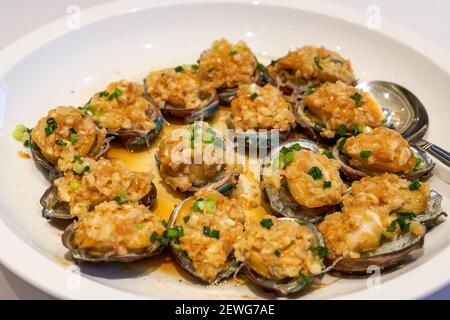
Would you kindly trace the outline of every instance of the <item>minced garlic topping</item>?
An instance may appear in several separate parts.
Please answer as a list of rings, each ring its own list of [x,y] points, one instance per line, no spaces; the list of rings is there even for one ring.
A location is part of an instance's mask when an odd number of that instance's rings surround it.
[[[353,181],[351,191],[343,199],[343,205],[348,207],[361,200],[365,205],[378,206],[386,206],[389,212],[413,212],[416,214],[421,214],[426,210],[430,194],[430,190],[427,183],[421,183],[417,190],[410,190],[411,182],[396,175],[392,174],[384,174],[380,176],[370,177],[365,177],[359,181]]]
[[[286,178],[289,192],[298,203],[309,208],[316,208],[339,203],[342,198],[342,194],[346,191],[346,187],[340,177],[339,172],[340,165],[336,160],[330,159],[323,155],[307,150],[301,150],[293,153],[293,160],[285,167],[284,175]]]
[[[315,90],[312,94],[305,96],[304,101],[305,108],[304,112],[306,117],[310,119],[310,125],[323,127],[321,133],[324,137],[333,138],[338,130],[340,125],[345,125],[348,132],[354,126],[362,127],[367,126],[372,128],[381,126],[384,118],[381,108],[369,94],[362,91],[340,81],[335,83],[327,82]]]
[[[416,160],[409,144],[398,132],[387,128],[379,127],[368,133],[360,134],[347,140],[342,150],[346,154],[351,157],[350,165],[356,168],[367,170],[373,172],[406,173],[412,172],[416,165]],[[361,152],[366,152],[367,157],[361,157]]]
[[[240,129],[244,130],[253,129],[278,129],[282,131],[288,130],[295,125],[295,118],[290,109],[289,103],[285,100],[282,93],[276,88],[268,84],[263,87],[254,84],[250,85],[240,85],[236,98],[231,101],[232,125],[235,129]]]
[[[110,201],[117,197],[126,202],[136,202],[140,200],[150,191],[153,174],[146,172],[133,172],[128,170],[123,162],[118,160],[109,160],[102,158],[97,161],[87,158],[67,161],[63,163],[60,162],[60,167],[65,171],[64,176],[54,181],[55,186],[58,188],[58,196],[60,200],[68,203],[70,207],[70,211],[73,216],[81,216],[91,209],[93,206],[105,201]]]
[[[32,139],[40,149],[42,153],[49,162],[56,163],[61,158],[65,158],[72,159],[74,155],[85,156],[91,153],[100,146],[106,135],[106,131],[98,129],[91,116],[86,115],[76,108],[72,107],[61,107],[49,111],[46,117],[41,118],[33,129],[31,135]]]
[[[164,137],[159,144],[158,155],[160,162],[160,173],[165,182],[175,189],[183,191],[187,191],[193,186],[205,185],[225,169],[225,157],[223,141],[212,137],[209,130],[212,130],[204,123],[200,134],[200,128],[194,130],[194,126],[177,129],[168,136]],[[194,144],[197,140],[197,145]],[[195,141],[194,134],[196,135]]]
[[[149,107],[149,102],[143,96],[143,87],[137,83],[121,80],[122,81],[110,83],[105,91],[96,94],[87,105],[89,110],[92,111],[97,122],[100,126],[111,131],[118,131],[124,129],[140,129],[149,130],[155,127],[154,122],[150,120],[147,111]]]
[[[210,49],[205,52],[200,58],[199,63],[200,66],[199,71],[200,77],[213,88],[232,88],[242,84],[249,84],[253,82],[253,76],[256,70],[257,64],[256,58],[249,47],[242,41],[232,44],[224,38],[219,40],[214,41]]]
[[[170,68],[155,72],[151,72],[147,77],[148,93],[160,108],[162,108],[167,104],[180,108],[193,109],[205,106],[211,101],[215,94],[215,91],[207,88],[201,83],[198,74],[195,70],[192,70],[192,66],[179,66],[175,68]]]
[[[165,229],[161,222],[159,215],[152,212],[145,206],[135,203],[121,205],[114,201],[110,202],[104,202],[96,206],[94,210],[80,217],[75,226],[75,237],[74,241],[76,246],[81,249],[87,249],[91,255],[101,256],[113,253],[120,255],[131,253],[139,253],[147,250],[156,249],[160,244],[151,242],[151,235],[155,232],[161,236]]]
[[[298,223],[294,221],[280,220],[272,216],[265,216],[263,220],[265,220],[267,228],[262,225],[262,220],[258,220],[254,218],[246,219],[244,236],[234,245],[237,260],[245,263],[253,270],[265,278],[279,280],[298,277],[302,275],[313,275],[321,273],[321,266],[320,257],[315,253],[310,248],[318,245],[314,236],[307,226]],[[269,219],[272,223],[267,223]]]
[[[324,220],[317,227],[322,234],[328,248],[332,250],[332,255],[354,258],[359,258],[361,253],[379,248],[383,243],[383,238],[387,241],[401,234],[401,229],[397,225],[393,231],[389,231],[388,227],[403,213],[411,213],[420,214],[424,212],[427,207],[429,195],[429,188],[427,184],[422,184],[418,190],[411,191],[409,188],[410,182],[391,174],[386,174],[376,177],[365,177],[361,181],[353,183],[351,191],[343,197],[342,212],[337,212],[326,216]],[[419,236],[424,235],[425,229],[418,221],[409,221],[410,225],[409,231]]]
[[[197,273],[204,279],[211,282],[216,278],[219,273],[227,268],[227,259],[233,251],[233,244],[242,236],[244,227],[245,217],[243,210],[236,200],[231,200],[216,191],[212,190],[200,189],[189,202],[188,200],[181,210],[177,219],[177,225],[183,226],[183,236],[179,238],[181,250],[184,250],[191,261]],[[198,203],[203,201],[203,205]],[[193,205],[197,201],[197,205]]]
[[[343,58],[337,53],[323,47],[305,46],[294,51],[289,52],[287,55],[281,58],[268,67],[268,72],[280,82],[283,83],[289,82],[294,83],[306,83],[312,81],[326,82],[327,81],[334,82],[339,80],[351,85],[355,80],[350,61]]]

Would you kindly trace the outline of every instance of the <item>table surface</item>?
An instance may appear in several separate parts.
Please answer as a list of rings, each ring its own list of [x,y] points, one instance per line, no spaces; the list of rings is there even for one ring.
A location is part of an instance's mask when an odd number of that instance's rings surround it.
[[[448,16],[450,9],[450,1],[444,0],[431,0],[425,1],[415,0],[329,0],[328,1],[342,4],[359,10],[364,14],[369,6],[376,5],[380,8],[381,18],[381,24],[383,18],[396,23],[417,33],[433,41],[443,48],[450,52],[450,20]],[[42,0],[38,1],[28,0],[2,0],[2,9],[0,13],[0,50],[24,35],[47,23],[65,15],[68,5],[77,5],[83,10],[93,6],[111,2],[111,0]],[[0,265],[0,299],[52,299],[52,297],[22,280],[4,267]],[[427,299],[450,299],[450,285],[430,295]]]

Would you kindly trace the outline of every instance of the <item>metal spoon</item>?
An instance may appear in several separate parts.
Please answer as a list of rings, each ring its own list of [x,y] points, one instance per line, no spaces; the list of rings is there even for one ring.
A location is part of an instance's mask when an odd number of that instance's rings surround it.
[[[383,81],[371,81],[359,84],[356,86],[364,91],[370,92],[377,101],[383,108],[389,122],[394,126],[395,130],[401,133],[404,138],[417,148],[427,152],[450,168],[450,153],[443,149],[423,139],[429,125],[429,119],[425,108],[418,98],[411,92],[407,89],[395,83]]]

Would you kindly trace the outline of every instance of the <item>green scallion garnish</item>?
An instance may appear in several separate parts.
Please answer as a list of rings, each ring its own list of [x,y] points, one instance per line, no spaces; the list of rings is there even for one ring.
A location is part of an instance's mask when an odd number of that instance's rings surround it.
[[[118,88],[117,88],[109,95],[108,100],[112,101],[114,98],[118,98],[122,93],[122,91]]]
[[[323,68],[320,64],[320,58],[319,56],[315,56],[314,58],[314,62],[317,68],[322,71],[323,69]]]
[[[48,118],[46,122],[47,122],[47,127],[44,129],[47,136],[53,133],[57,127],[57,123],[55,119],[53,118]]]
[[[361,107],[362,105],[362,100],[361,102],[362,96],[357,92],[356,92],[351,96],[349,97],[353,100],[354,100],[356,108],[357,107]]]
[[[270,229],[273,225],[273,223],[271,219],[269,218],[265,218],[261,220],[260,223],[261,226],[267,229]]]
[[[68,143],[67,142],[63,140],[58,139],[55,141],[55,145],[56,144],[60,146],[67,146]]]
[[[418,190],[421,186],[421,184],[419,180],[416,180],[409,185],[409,189],[412,191],[414,191]]]
[[[314,166],[307,172],[314,180],[318,180],[321,179],[323,175],[321,169],[319,167],[315,166]]]
[[[70,136],[71,140],[73,143],[77,142],[79,138],[78,137],[76,130],[72,128],[71,130],[70,128]]]
[[[347,130],[347,126],[344,124],[340,124],[338,128],[338,132],[341,137],[344,137],[346,134]]]
[[[370,157],[371,155],[371,151],[369,150],[363,150],[361,151],[360,152],[360,158],[362,159],[366,159]]]

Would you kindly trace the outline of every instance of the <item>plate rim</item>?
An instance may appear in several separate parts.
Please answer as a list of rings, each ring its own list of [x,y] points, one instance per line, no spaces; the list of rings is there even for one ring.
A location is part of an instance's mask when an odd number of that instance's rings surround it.
[[[93,280],[82,275],[82,288],[75,290],[70,290],[68,286],[64,287],[60,283],[66,283],[72,272],[54,261],[31,246],[7,225],[4,219],[0,219],[0,242],[5,243],[11,243],[15,246],[0,246],[0,260],[1,264],[20,277],[37,288],[57,298],[70,299],[158,299],[158,296],[145,296],[121,290]],[[365,26],[361,11],[339,4],[325,2],[321,0],[309,3],[292,0],[267,0],[255,1],[235,0],[231,1],[217,0],[193,0],[188,4],[182,0],[154,0],[150,2],[145,0],[130,0],[126,2],[117,1],[96,6],[83,11],[83,26],[87,26],[105,19],[130,13],[160,7],[208,3],[217,3],[265,5],[294,9],[329,16],[337,19],[349,21],[358,26]],[[450,282],[450,268],[443,268],[436,274],[436,266],[443,265],[450,260],[450,246],[431,257],[419,266],[383,283],[382,290],[371,290],[366,288],[334,298],[339,300],[360,299],[414,299],[423,297]],[[10,44],[0,52],[0,79],[19,62],[35,50],[58,38],[77,30],[69,30],[66,25],[67,17],[62,17],[29,33]],[[450,54],[435,43],[409,30],[399,26],[383,18],[383,29],[373,31],[404,45],[420,54],[426,59],[434,64],[450,76]],[[418,291],[404,290],[404,283],[414,283]],[[43,272],[52,275],[52,282],[42,276]],[[434,274],[434,278],[424,277],[427,273]],[[23,261],[19,265],[14,261]],[[34,261],[30,265],[27,261]],[[307,295],[302,298],[308,299]]]

